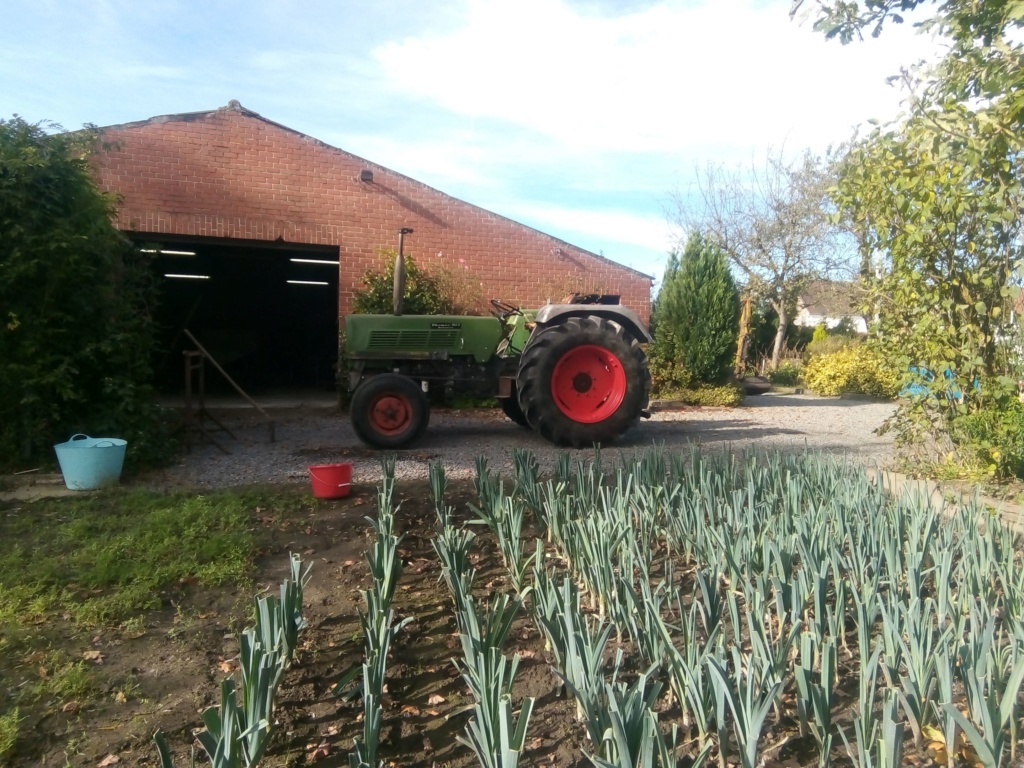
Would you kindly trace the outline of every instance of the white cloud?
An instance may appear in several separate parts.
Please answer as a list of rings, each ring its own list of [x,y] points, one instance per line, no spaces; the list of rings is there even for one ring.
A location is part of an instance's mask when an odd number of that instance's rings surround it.
[[[464,25],[454,31],[386,43],[374,52],[391,87],[469,118],[492,118],[533,130],[557,140],[570,154],[604,150],[671,152],[701,144],[750,146],[751,141],[777,144],[787,139],[802,144],[821,145],[846,138],[852,125],[872,116],[890,117],[898,108],[898,92],[885,86],[885,78],[899,70],[899,65],[926,53],[930,46],[907,29],[893,28],[879,39],[845,47],[789,20],[786,3],[725,2],[669,3],[615,18],[577,14],[562,2],[547,0],[470,0]]]
[[[629,244],[665,254],[672,246],[672,237],[666,222],[661,216],[630,213],[617,210],[599,210],[524,203],[508,202],[502,205],[503,214],[552,234],[573,233],[573,238],[563,237],[580,246],[596,251],[602,249],[592,243],[606,243]],[[605,253],[610,257],[616,257],[611,253]]]

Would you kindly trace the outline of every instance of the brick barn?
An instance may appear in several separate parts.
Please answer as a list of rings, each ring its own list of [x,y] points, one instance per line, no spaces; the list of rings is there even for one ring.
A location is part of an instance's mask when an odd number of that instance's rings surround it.
[[[399,228],[412,228],[404,249],[425,269],[440,263],[479,283],[481,296],[534,307],[574,291],[619,294],[622,302],[646,319],[649,315],[651,277],[432,188],[414,180],[264,118],[234,102],[214,111],[163,116],[102,129],[107,148],[98,156],[97,169],[102,187],[121,196],[117,226],[143,248],[156,251],[155,266],[162,290],[159,320],[162,333],[158,380],[166,386],[181,385],[183,329],[189,329],[243,386],[257,391],[281,387],[334,386],[339,319],[351,310],[353,295],[366,271],[381,267],[383,252],[397,248]]]

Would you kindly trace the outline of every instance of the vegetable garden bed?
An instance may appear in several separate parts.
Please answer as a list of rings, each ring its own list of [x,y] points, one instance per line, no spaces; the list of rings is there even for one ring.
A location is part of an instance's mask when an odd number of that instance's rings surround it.
[[[818,456],[665,454],[655,449],[622,467],[561,459],[556,476],[542,481],[529,453],[515,453],[516,479],[501,481],[480,462],[466,517],[452,506],[440,465],[433,468],[428,496],[390,532],[397,552],[402,530],[419,544],[403,554],[418,573],[409,580],[393,557],[387,575],[392,595],[411,587],[419,600],[400,602],[391,621],[396,686],[388,696],[360,704],[359,683],[343,680],[331,725],[305,737],[325,758],[350,752],[352,739],[381,741],[375,759],[402,766],[540,764],[618,766],[691,765],[844,764],[867,768],[900,764],[997,765],[1019,759],[1019,699],[1024,670],[1024,585],[1020,541],[978,507],[939,510],[909,495],[893,499],[852,466]],[[381,497],[385,520],[393,509],[388,479]],[[354,634],[346,652],[358,655],[361,638]],[[436,573],[444,586],[426,589]]]
[[[823,765],[1008,765],[1021,759],[1020,687],[1024,672],[1024,574],[1020,541],[980,507],[936,508],[911,495],[893,498],[866,478],[861,468],[822,456],[669,454],[652,449],[625,464],[598,454],[586,462],[561,457],[553,477],[541,478],[529,452],[514,452],[515,477],[497,478],[481,460],[474,482],[446,482],[441,465],[432,466],[430,483],[383,483],[377,492],[314,506],[306,521],[275,534],[275,547],[299,550],[314,569],[304,591],[308,627],[278,690],[273,733],[260,766],[488,766]],[[95,765],[106,754],[130,765],[158,765],[150,719],[69,764]],[[172,716],[157,697],[138,709],[158,714],[176,765],[183,765],[201,705]],[[194,683],[198,702],[213,702],[226,672],[238,676],[237,659],[212,653],[210,673]],[[129,642],[108,651],[124,667],[131,663]],[[151,681],[142,669],[138,699],[144,701]],[[82,712],[98,739],[106,726]]]

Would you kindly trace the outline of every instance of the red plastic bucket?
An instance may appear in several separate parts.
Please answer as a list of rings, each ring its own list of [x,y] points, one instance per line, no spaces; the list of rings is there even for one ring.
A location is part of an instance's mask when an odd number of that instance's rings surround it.
[[[311,479],[313,495],[317,498],[341,498],[349,495],[351,489],[352,467],[351,463],[332,464],[311,466],[308,469]]]

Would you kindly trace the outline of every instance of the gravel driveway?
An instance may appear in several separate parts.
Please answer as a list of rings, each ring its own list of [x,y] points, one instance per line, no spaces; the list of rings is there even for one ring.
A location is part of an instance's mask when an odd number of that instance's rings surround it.
[[[670,450],[684,449],[695,442],[711,450],[741,449],[751,446],[797,451],[806,448],[844,455],[867,465],[884,463],[892,454],[892,440],[872,433],[894,410],[894,404],[825,398],[803,395],[765,395],[747,398],[742,407],[733,409],[698,409],[657,413],[605,451],[610,460],[621,451],[630,453],[654,444],[664,444]],[[236,440],[220,433],[217,438],[232,452],[229,456],[210,444],[195,446],[177,464],[141,479],[150,487],[221,487],[259,483],[308,482],[307,466],[351,461],[355,483],[374,482],[380,478],[379,454],[361,446],[345,416],[334,409],[299,408],[270,412],[276,420],[276,441],[271,444],[266,423],[254,419],[255,411],[221,411],[216,414],[235,434]],[[521,447],[533,451],[544,470],[550,471],[560,450],[504,418],[500,411],[469,411],[434,411],[425,437],[413,448],[399,452],[397,476],[404,478],[426,478],[428,461],[440,459],[450,478],[473,477],[476,456],[487,455],[491,468],[510,474],[512,448]],[[573,451],[584,456],[591,451]]]

